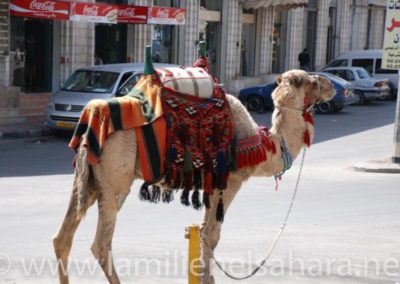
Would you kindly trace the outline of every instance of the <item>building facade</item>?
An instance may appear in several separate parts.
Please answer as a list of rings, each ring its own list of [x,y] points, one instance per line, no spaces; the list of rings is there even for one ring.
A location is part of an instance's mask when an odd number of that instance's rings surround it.
[[[95,64],[95,55],[104,63],[140,62],[144,60],[144,50],[146,45],[152,45],[154,61],[173,63],[181,65],[191,65],[197,57],[197,44],[201,39],[206,41],[210,67],[211,71],[225,86],[229,92],[236,93],[243,87],[271,80],[278,74],[290,69],[299,68],[298,56],[306,47],[310,56],[309,68],[317,71],[335,57],[347,51],[357,49],[382,49],[383,41],[386,0],[302,0],[284,1],[227,0],[112,0],[106,3],[142,6],[160,6],[186,8],[186,20],[184,25],[117,24],[113,25],[105,24],[27,18],[10,16],[8,0],[0,2],[0,120],[7,116],[21,114],[21,108],[33,116],[41,114],[51,93],[56,90],[75,69]],[[36,110],[28,109],[35,104]]]

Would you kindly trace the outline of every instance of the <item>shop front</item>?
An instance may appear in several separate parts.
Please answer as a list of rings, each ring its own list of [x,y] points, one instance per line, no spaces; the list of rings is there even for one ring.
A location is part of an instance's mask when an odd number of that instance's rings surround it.
[[[179,26],[185,24],[185,9],[178,8],[180,4],[178,0],[154,0],[154,6],[149,8],[148,17],[148,23],[153,25],[152,34],[152,56],[154,62],[178,64]]]
[[[160,62],[177,63],[179,29],[176,25],[185,25],[186,9],[179,9],[179,1],[155,1],[153,7],[128,5],[128,0],[111,0],[106,2],[84,2],[65,0],[8,0],[5,6],[7,17],[0,15],[1,32],[0,37],[0,73],[4,79],[0,83],[4,85],[0,102],[0,108],[13,107],[12,114],[16,116],[35,113],[38,117],[42,115],[50,94],[59,88],[61,84],[75,69],[96,64],[123,63],[133,61],[133,56],[138,49],[145,50],[135,45],[134,41],[143,41],[143,34],[133,26],[138,25],[149,27],[153,36],[154,53]],[[5,26],[8,33],[2,32]],[[141,60],[139,55],[135,60]]]
[[[59,34],[60,26],[56,22],[68,19],[69,7],[68,3],[64,2],[60,2],[22,1],[12,0],[10,3],[10,48],[9,55],[10,64],[9,81],[11,86],[19,87],[23,93],[34,93],[51,92],[54,86],[53,81],[58,80],[56,71],[58,63],[53,61],[60,47],[60,43],[54,40],[54,36]]]
[[[222,1],[200,0],[199,25],[199,40],[205,40],[207,44],[207,51],[209,59],[209,64],[210,72],[215,76],[219,77],[220,73],[221,55],[221,37],[222,7]]]

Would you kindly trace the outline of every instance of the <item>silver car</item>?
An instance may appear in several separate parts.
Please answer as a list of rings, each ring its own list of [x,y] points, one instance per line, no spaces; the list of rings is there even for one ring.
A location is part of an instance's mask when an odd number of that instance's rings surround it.
[[[358,104],[363,104],[370,103],[377,98],[385,98],[389,96],[390,88],[388,79],[381,79],[373,78],[364,68],[360,67],[330,67],[322,70],[323,72],[327,72],[333,74],[346,80],[350,82],[354,91],[354,95],[358,98]]]
[[[46,110],[45,121],[45,125],[54,131],[63,130],[74,130],[84,107],[91,99],[108,99],[126,95],[135,86],[144,70],[144,63],[128,63],[126,64],[119,64],[99,65],[91,67],[78,69],[68,78],[61,88],[52,95]],[[155,64],[155,68],[174,66],[169,64]]]

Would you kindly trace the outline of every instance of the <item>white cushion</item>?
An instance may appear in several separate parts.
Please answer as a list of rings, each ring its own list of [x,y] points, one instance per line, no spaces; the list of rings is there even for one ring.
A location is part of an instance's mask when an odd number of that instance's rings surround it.
[[[156,68],[159,73],[161,82],[166,86],[182,93],[204,98],[210,98],[214,92],[215,84],[216,84],[210,74],[207,73],[204,69],[197,67],[187,67],[183,68],[179,67],[168,67],[164,68]]]

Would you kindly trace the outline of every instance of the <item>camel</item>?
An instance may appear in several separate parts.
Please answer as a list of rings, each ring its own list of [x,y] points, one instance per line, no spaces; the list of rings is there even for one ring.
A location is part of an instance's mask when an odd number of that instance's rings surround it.
[[[122,207],[134,181],[142,178],[141,168],[138,162],[137,143],[136,135],[134,130],[121,130],[113,133],[106,141],[100,161],[89,169],[87,161],[88,155],[86,147],[79,147],[77,154],[75,175],[68,209],[62,224],[53,239],[54,250],[58,261],[59,280],[61,284],[69,283],[68,276],[66,269],[74,235],[86,211],[97,201],[98,211],[98,221],[96,234],[91,249],[94,256],[103,270],[110,284],[120,283],[112,258],[112,241],[118,212]],[[334,94],[334,88],[330,81],[320,76],[308,74],[301,70],[290,70],[277,78],[278,85],[272,95],[275,107],[272,116],[272,126],[269,131],[269,138],[277,145],[286,144],[287,151],[293,160],[297,157],[303,147],[312,141],[314,134],[313,123],[306,119],[306,115],[310,116],[314,105],[322,101],[326,101],[332,98]],[[212,254],[219,241],[222,223],[215,219],[219,196],[214,194],[210,196],[210,208],[205,208],[201,224],[201,260],[204,266],[202,270],[201,283],[205,284],[214,283],[210,262],[212,258]],[[268,156],[267,160],[256,166],[244,168],[230,173],[223,198],[225,214],[238,191],[246,180],[253,176],[273,176],[281,174],[286,168],[282,154],[282,147],[277,147],[276,154]],[[235,132],[239,140],[256,135],[260,129],[245,107],[236,97],[227,94],[227,98],[233,119]],[[305,141],[305,132],[311,141]]]

